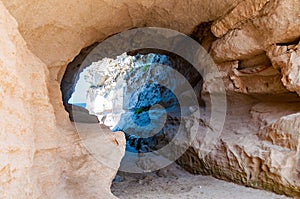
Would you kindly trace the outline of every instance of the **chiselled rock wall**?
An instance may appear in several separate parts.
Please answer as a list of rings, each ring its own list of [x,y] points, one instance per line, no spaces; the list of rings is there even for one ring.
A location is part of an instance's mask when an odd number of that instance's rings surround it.
[[[109,168],[96,162],[78,142],[79,138],[64,109],[60,89],[60,83],[67,66],[83,48],[104,39],[112,34],[136,27],[156,26],[174,29],[183,33],[191,34],[196,26],[204,22],[212,21],[210,29],[212,33],[207,37],[201,37],[201,41],[210,51],[221,72],[216,78],[223,78],[228,95],[228,115],[221,138],[209,155],[202,157],[199,147],[202,141],[200,132],[185,160],[189,167],[202,173],[208,173],[214,176],[250,186],[266,189],[299,197],[299,131],[299,108],[297,94],[299,94],[299,57],[300,19],[299,14],[300,2],[296,0],[281,0],[269,1],[265,0],[167,1],[140,1],[128,0],[120,2],[96,0],[92,1],[52,0],[39,1],[11,0],[2,0],[0,8],[1,44],[0,59],[2,100],[1,105],[1,163],[0,168],[1,182],[0,197],[47,198],[74,198],[93,197],[98,198],[113,197],[109,192],[109,186],[117,168]],[[120,159],[124,150],[125,141],[121,134],[117,134],[107,143],[117,143],[113,149],[120,150],[115,160]],[[206,81],[204,85],[204,92],[218,92]],[[195,162],[195,158],[189,159],[191,154],[196,155],[200,160]]]

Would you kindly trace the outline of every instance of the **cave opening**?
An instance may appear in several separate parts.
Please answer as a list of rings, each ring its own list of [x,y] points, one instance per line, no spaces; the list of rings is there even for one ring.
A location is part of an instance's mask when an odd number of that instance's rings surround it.
[[[83,59],[98,43],[82,50],[80,54],[69,64],[61,85],[63,96],[64,105],[69,114],[71,121],[81,123],[100,123],[110,128],[112,132],[121,131],[125,134],[126,140],[126,150],[140,155],[146,153],[155,151],[160,149],[171,142],[179,129],[181,119],[181,109],[179,101],[174,93],[177,88],[181,94],[187,91],[180,89],[182,83],[172,74],[172,70],[179,72],[187,81],[191,86],[197,97],[197,101],[192,103],[185,103],[185,105],[190,105],[199,106],[205,109],[205,103],[201,96],[201,91],[203,84],[203,79],[201,75],[188,61],[176,54],[164,50],[156,49],[140,49],[124,53],[115,58],[105,58],[89,65],[84,68],[80,67]],[[116,94],[124,89],[126,90],[123,96]],[[126,88],[120,84],[120,80],[125,81]],[[186,101],[192,100],[187,97]]]
[[[194,160],[193,165],[186,165],[186,161],[175,161],[183,167],[172,164],[164,168],[151,168],[151,162],[140,159],[145,154],[155,152],[170,144],[178,132],[182,122],[185,123],[192,121],[182,121],[182,110],[187,111],[193,106],[199,107],[203,110],[206,109],[205,103],[201,96],[203,81],[201,74],[187,61],[178,55],[167,51],[156,49],[140,49],[121,54],[115,58],[105,58],[80,69],[81,56],[90,51],[89,49],[84,49],[69,65],[67,71],[71,68],[73,76],[64,75],[61,87],[63,92],[64,105],[69,114],[71,121],[82,123],[97,123],[102,124],[110,128],[112,132],[121,131],[125,134],[126,142],[126,151],[125,156],[132,156],[135,154],[139,159],[137,165],[145,170],[140,174],[127,172],[127,169],[122,170],[122,160],[121,167],[113,181],[112,190],[117,195],[120,188],[115,183],[123,181],[126,179],[136,179],[146,181],[154,176],[172,176],[171,170],[182,170],[181,167],[194,174],[199,172],[192,169],[199,160],[195,152],[191,148],[186,151],[194,155]],[[196,100],[188,96],[184,96],[187,91],[182,85],[187,82],[191,85],[192,90],[196,95]],[[177,96],[183,97],[185,102],[181,105]],[[125,89],[124,96],[117,95],[117,93]],[[175,76],[173,70],[179,73],[182,76]],[[119,80],[125,80],[126,88],[124,88],[124,82],[118,83]],[[188,133],[191,129],[183,130]],[[181,80],[177,78],[183,78],[186,80]],[[94,45],[88,48],[94,48]],[[185,106],[183,110],[181,106]],[[189,126],[184,128],[192,128]]]
[[[113,57],[104,61],[107,65],[118,62],[118,60],[136,61],[139,65],[136,69],[124,68],[133,74],[129,77],[136,77],[134,81],[140,83],[130,88],[135,91],[129,93],[128,100],[127,115],[117,111],[115,115],[106,114],[107,108],[113,105],[98,107],[94,107],[93,103],[86,104],[83,109],[80,101],[72,101],[72,95],[76,89],[76,83],[80,81],[79,75],[84,73],[81,65],[86,57],[99,43],[95,44],[82,50],[81,52],[68,66],[61,84],[64,105],[72,121],[87,123],[103,123],[114,131],[121,131],[125,133],[127,154],[132,153],[142,160],[145,154],[157,151],[170,143],[183,120],[178,119],[182,114],[178,100],[173,90],[152,82],[144,83],[139,82],[139,74],[151,74],[152,69],[151,65],[160,64],[170,66],[184,76],[193,89],[197,97],[197,102],[203,110],[204,116],[195,119],[200,126],[196,140],[190,147],[184,149],[185,153],[175,159],[180,168],[172,165],[165,170],[160,169],[155,172],[150,172],[152,163],[146,160],[137,162],[143,169],[140,174],[133,174],[120,169],[113,182],[121,181],[127,178],[136,180],[144,185],[148,183],[148,178],[167,175],[172,176],[172,170],[184,169],[193,174],[206,174],[222,179],[253,187],[261,187],[252,180],[253,173],[245,172],[259,167],[258,172],[270,172],[267,152],[285,153],[289,149],[294,150],[296,145],[283,135],[284,138],[276,140],[276,134],[285,134],[285,132],[276,131],[274,124],[280,126],[281,117],[299,112],[299,97],[294,93],[289,92],[282,84],[279,71],[271,67],[272,63],[265,52],[248,58],[224,63],[217,63],[220,71],[219,76],[204,80],[201,75],[188,61],[173,53],[158,49],[149,48],[127,51],[125,55],[120,53]],[[216,79],[222,79],[225,84],[228,103],[224,128],[216,143],[206,140],[202,133],[209,129],[214,132],[214,126],[210,126],[209,121],[211,108],[209,91],[215,92],[218,88],[211,86]],[[200,42],[206,50],[210,51],[212,44],[216,39],[208,29],[211,24],[207,23],[196,28],[193,34],[193,38]],[[109,97],[109,93],[97,92],[100,88],[112,86],[111,82],[100,86],[94,83],[90,88],[89,100],[93,102],[106,100],[107,104],[114,103],[112,99],[119,99],[114,96]],[[211,152],[203,156],[200,147],[202,143],[214,146]],[[154,133],[149,131],[144,136],[143,131],[151,122],[156,120]],[[269,184],[265,189],[272,190],[278,192],[280,185]],[[121,185],[113,184],[112,190],[116,195],[125,193],[119,193]],[[262,181],[267,181],[271,179],[260,176],[255,176]],[[241,166],[242,161],[243,172],[239,175],[238,171]],[[158,78],[162,73],[156,72]],[[152,60],[150,65],[146,60]],[[160,80],[172,79],[168,77]],[[148,93],[153,93],[147,98]],[[119,88],[116,84],[113,88]],[[105,95],[108,99],[102,99]],[[267,151],[265,154],[260,151]],[[97,100],[95,96],[100,96]],[[228,171],[229,167],[232,171]]]
[[[220,90],[213,82],[219,79],[224,81],[228,101],[225,125],[215,143],[205,138],[204,130],[210,130],[211,135],[216,128],[201,117],[196,120],[201,126],[195,140],[178,162],[182,167],[189,168],[192,173],[210,174],[216,177],[247,186],[271,191],[296,197],[300,195],[300,124],[299,35],[299,1],[251,1],[232,0],[218,2],[202,1],[192,1],[188,3],[181,1],[137,1],[119,2],[115,1],[61,2],[41,1],[37,2],[3,1],[1,8],[4,21],[3,26],[3,50],[1,64],[3,71],[3,95],[6,100],[3,104],[3,163],[3,194],[20,195],[25,186],[27,196],[39,196],[43,194],[52,198],[58,195],[62,197],[98,197],[107,192],[113,176],[119,166],[120,157],[114,167],[113,172],[109,172],[110,167],[102,162],[112,160],[104,156],[100,165],[82,144],[76,131],[69,123],[62,105],[58,86],[61,82],[62,75],[65,74],[62,85],[64,104],[70,115],[71,120],[91,125],[110,121],[108,116],[99,117],[90,114],[85,105],[76,106],[70,101],[78,76],[68,74],[81,74],[80,69],[76,71],[76,63],[68,66],[65,73],[66,66],[82,48],[115,34],[133,28],[152,26],[168,28],[187,34],[191,34],[212,56],[220,72],[203,76],[202,93],[196,97],[207,97],[203,94],[216,93]],[[148,83],[137,87],[129,98],[128,108],[130,123],[143,128],[151,124],[151,119],[157,112],[162,116],[159,124],[168,122],[168,114],[185,115],[177,96],[172,95],[172,89],[153,83]],[[164,141],[153,147],[142,134],[133,136],[132,142],[128,142],[128,151],[141,158],[152,152],[156,152],[170,144],[164,133],[160,133]],[[181,182],[192,186],[169,188],[170,193],[179,193],[174,189],[198,191],[196,197],[179,194],[179,198],[197,198],[203,189],[197,185],[202,180],[194,181],[190,179]],[[113,157],[119,149],[119,157],[123,155],[124,139],[115,139],[114,135],[123,133],[112,133],[112,139],[107,143],[116,145],[108,154]],[[147,90],[153,91],[154,98],[148,100],[149,104],[140,104]],[[73,62],[83,63],[84,53],[93,48],[87,47]],[[165,34],[163,40],[149,39],[147,44],[158,43],[175,35]],[[164,95],[170,96],[171,104],[154,100]],[[131,137],[130,130],[140,132],[137,128],[126,130],[121,124],[116,130],[128,131],[127,137]],[[124,52],[131,53],[123,49],[110,58],[115,59]],[[183,123],[172,118],[173,128]],[[121,46],[123,42],[111,43],[112,49]],[[126,37],[124,41],[142,42],[138,39]],[[148,65],[141,67],[140,71],[145,72],[149,69]],[[209,99],[202,106],[209,110]],[[138,164],[146,166],[153,163],[145,161]],[[157,176],[163,176],[165,171],[158,171]],[[172,197],[169,192],[160,198]],[[240,197],[244,198],[239,190],[234,190]],[[193,27],[200,23],[201,23],[192,34]],[[172,113],[176,106],[180,111]],[[204,153],[206,147],[210,147],[208,153]],[[50,13],[46,10],[53,5]],[[158,133],[163,126],[158,125]],[[156,195],[148,198],[159,198]],[[251,195],[255,198],[265,198]],[[171,133],[170,139],[175,138]]]

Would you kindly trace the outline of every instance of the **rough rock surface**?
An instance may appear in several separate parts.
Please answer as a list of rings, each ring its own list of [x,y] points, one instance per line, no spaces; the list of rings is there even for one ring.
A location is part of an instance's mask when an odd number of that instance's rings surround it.
[[[108,126],[114,131],[119,130],[125,133],[127,143],[126,150],[135,153],[145,153],[159,150],[171,142],[183,148],[186,142],[191,142],[189,136],[192,125],[189,123],[198,123],[192,115],[197,109],[191,112],[192,108],[197,106],[197,96],[192,97],[187,95],[194,92],[193,87],[187,87],[187,82],[183,76],[178,74],[171,62],[171,58],[165,55],[151,53],[144,55],[139,54],[131,56],[124,53],[115,59],[105,58],[97,62],[94,62],[84,70],[84,75],[80,77],[90,84],[87,94],[87,108],[91,114],[97,115],[101,124]],[[184,130],[180,129],[181,133],[181,140],[179,143],[175,137],[179,130],[180,125],[186,126]],[[179,63],[178,58],[173,60]],[[188,72],[188,66],[185,66]],[[185,109],[185,113],[181,112]]]
[[[109,192],[109,186],[116,170],[100,165],[91,158],[86,150],[78,144],[78,136],[71,125],[64,109],[59,86],[67,65],[83,48],[114,34],[133,27],[155,26],[171,28],[187,34],[192,33],[194,28],[203,22],[212,21],[212,33],[219,38],[210,40],[211,54],[222,72],[204,83],[203,97],[209,92],[219,92],[209,83],[215,78],[223,78],[228,94],[228,116],[221,136],[211,153],[204,157],[200,148],[203,136],[200,132],[185,160],[191,162],[190,169],[249,186],[266,189],[293,196],[300,196],[299,163],[300,152],[299,139],[299,117],[298,106],[299,97],[287,91],[299,92],[299,43],[300,33],[299,0],[278,0],[274,1],[248,0],[185,1],[146,0],[142,1],[127,0],[123,2],[98,0],[94,1],[50,0],[40,1],[26,0],[2,0],[0,7],[1,47],[0,56],[1,84],[0,88],[1,102],[1,162],[0,169],[1,181],[0,198],[81,198],[85,197],[96,198],[113,197]],[[207,126],[202,122],[204,131]],[[115,149],[122,148],[122,144]]]
[[[285,87],[289,90],[293,92],[297,92],[299,96],[300,94],[300,81],[299,77],[300,69],[300,41],[298,44],[284,45],[273,45],[269,47],[267,52],[269,57],[270,57],[273,67],[277,69],[280,69],[282,73],[282,77],[281,79]]]
[[[97,116],[93,115],[90,114],[89,111],[82,107],[70,104],[64,104],[66,111],[68,111],[70,120],[73,122],[86,123],[99,123],[99,120]]]
[[[102,198],[115,198],[110,192],[110,184],[118,168],[120,160],[124,153],[125,140],[122,133],[111,134],[110,130],[101,130],[99,131],[108,134],[111,140],[102,145],[116,151],[115,159],[113,163],[114,167],[107,166],[100,162],[96,162],[80,144],[78,136],[75,130],[67,120],[64,127],[59,126],[55,118],[55,113],[49,99],[49,92],[47,88],[49,73],[45,64],[29,51],[24,40],[18,31],[16,22],[0,1],[0,25],[1,33],[0,42],[1,46],[0,57],[1,82],[0,93],[1,97],[0,112],[1,117],[0,150],[1,154],[0,175],[0,198],[81,198],[86,197],[90,198],[102,196]],[[95,182],[102,182],[97,187]]]
[[[224,128],[219,141],[209,155],[204,157],[199,149],[203,141],[199,139],[196,140],[192,149],[182,157],[183,165],[193,172],[210,174],[219,178],[228,180],[254,187],[259,187],[277,192],[299,197],[300,193],[299,164],[299,97],[294,92],[299,95],[299,66],[300,62],[299,55],[299,25],[300,21],[299,12],[299,1],[273,1],[247,0],[242,2],[231,11],[213,23],[211,29],[217,38],[213,43],[210,51],[220,70],[220,74],[211,79],[204,82],[204,90],[202,94],[218,92],[218,88],[214,88],[210,81],[219,78],[223,78],[228,96],[228,112]],[[201,138],[203,133],[199,132],[198,138]]]
[[[300,24],[299,10],[300,4],[298,0],[263,1],[259,0],[246,0],[241,3],[225,16],[214,24],[212,29],[216,36],[225,35],[213,43],[212,52],[216,62],[221,62],[235,60],[242,60],[247,59],[264,52],[270,45],[278,43],[285,43],[292,42],[299,38]],[[261,3],[266,3],[263,7]]]

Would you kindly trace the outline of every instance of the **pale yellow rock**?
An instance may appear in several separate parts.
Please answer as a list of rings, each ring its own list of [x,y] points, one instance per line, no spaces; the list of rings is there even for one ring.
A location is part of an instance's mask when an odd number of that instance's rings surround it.
[[[300,70],[300,43],[299,41],[298,45],[282,46],[278,46],[274,45],[268,48],[268,55],[270,58],[274,68],[278,68],[280,69],[282,74],[282,78],[281,80],[286,88],[291,91],[297,92],[299,96],[300,94],[300,76],[299,78]]]
[[[0,26],[1,31],[0,42],[1,48],[0,55],[1,85],[0,92],[1,98],[0,113],[1,119],[0,123],[1,129],[0,139],[1,163],[0,167],[1,185],[0,198],[23,198],[38,197],[41,186],[37,184],[38,181],[42,184],[49,181],[49,190],[53,191],[56,186],[56,178],[61,169],[48,170],[48,165],[43,163],[43,176],[38,175],[40,168],[32,169],[38,166],[38,158],[46,158],[48,152],[58,147],[56,138],[54,114],[50,104],[46,87],[46,78],[47,74],[46,65],[44,64],[26,48],[26,44],[17,29],[17,23],[2,4],[0,3]],[[59,163],[54,156],[48,156],[47,161],[52,163],[52,167]],[[52,176],[51,178],[46,180],[47,176]]]
[[[229,27],[234,29],[228,31],[223,37],[214,42],[212,49],[212,54],[217,62],[222,62],[232,60],[240,60],[247,59],[264,52],[271,44],[291,42],[298,38],[299,38],[300,26],[300,17],[299,13],[300,3],[298,0],[281,0],[279,1],[270,1],[261,9],[259,14],[249,19],[237,26],[230,23],[237,21],[236,17],[241,19],[239,20],[244,20],[245,16],[241,16],[236,12],[243,13],[247,13],[249,9],[252,10],[251,7],[255,10],[253,6],[248,6],[249,3],[241,3],[240,9],[227,15],[225,20],[229,22],[222,25],[221,21],[219,26]],[[222,33],[228,29],[219,27]],[[216,33],[217,37],[221,33]],[[248,0],[246,1],[252,2],[252,0]],[[248,15],[250,16],[252,12]]]
[[[17,23],[0,1],[0,43],[1,47],[0,56],[1,85],[0,90],[1,101],[0,106],[1,125],[0,138],[0,198],[115,198],[110,192],[110,184],[119,166],[120,161],[124,153],[125,139],[123,134],[112,134],[110,130],[99,130],[99,136],[106,134],[110,139],[102,145],[107,144],[109,150],[116,150],[112,166],[103,164],[103,162],[111,162],[103,157],[103,161],[97,162],[94,158],[89,156],[84,146],[83,146],[76,131],[69,122],[63,127],[56,121],[55,112],[50,102],[47,86],[49,77],[48,69],[42,61],[29,51],[25,42],[18,30]]]
[[[189,35],[197,25],[202,22],[213,20],[223,15],[235,6],[240,0],[226,0],[204,1],[192,0],[187,3],[183,1],[168,1],[162,0],[158,1],[150,0],[145,0],[141,1],[137,0],[113,1],[96,0],[92,1],[79,1],[75,3],[73,0],[66,0],[62,1],[58,0],[33,1],[21,0],[2,0],[3,3],[19,23],[19,29],[27,44],[29,49],[46,64],[49,69],[50,74],[48,87],[51,96],[50,98],[51,102],[54,106],[54,110],[58,121],[65,121],[66,117],[60,98],[60,89],[59,85],[67,65],[80,51],[83,48],[90,45],[96,41],[101,41],[111,35],[131,28],[149,26],[170,28]]]
[[[300,117],[299,113],[297,114],[293,114],[281,117],[280,119],[271,125],[267,127],[260,132],[260,137],[265,140],[267,140],[271,142],[276,145],[291,149],[292,150],[297,151],[299,144],[299,139]]]
[[[286,104],[280,104],[276,103],[266,104],[259,104],[252,109],[252,114],[257,116],[253,118],[249,113],[253,102],[245,97],[240,96],[239,99],[235,99],[234,104],[230,104],[225,124],[219,142],[215,144],[210,153],[200,160],[197,168],[202,173],[209,174],[221,179],[229,180],[241,184],[257,188],[260,187],[282,194],[284,193],[296,197],[300,194],[299,165],[299,131],[298,133],[299,125],[299,108],[294,107],[293,111],[288,108],[294,103]],[[204,129],[202,129],[196,139],[193,147],[199,157],[203,157],[203,151],[199,150],[203,140]],[[274,130],[267,133],[262,129],[259,135],[254,132],[259,132],[260,127],[265,128],[265,122],[268,122],[272,125],[266,128]],[[190,163],[195,162],[195,157],[191,157]],[[291,115],[285,116],[285,114],[298,113]],[[277,109],[278,105],[281,108]],[[232,94],[230,98],[234,97]]]
[[[260,10],[271,0],[245,0],[247,1],[243,1],[236,6],[232,11],[220,19],[218,20],[212,25],[211,30],[212,32],[215,36],[220,37],[227,33],[230,30],[237,28],[241,25],[246,22],[246,20],[256,17],[259,14]]]
[[[96,41],[100,41],[113,34],[135,27],[152,26],[170,28],[188,34],[192,32],[195,26],[202,22],[213,20],[223,15],[241,0],[226,0],[204,1],[192,0],[187,3],[183,1],[147,0],[139,1],[135,0],[115,1],[93,0],[95,1],[79,1],[75,3],[73,0],[66,0],[62,1],[58,0],[33,1],[19,0],[3,0],[4,4],[17,20],[20,26],[19,29],[30,49],[44,62],[50,67],[57,66],[61,66],[71,61],[80,50]]]
[[[161,0],[128,0],[122,1],[106,0],[83,1],[65,0],[2,0],[0,4],[0,82],[0,115],[2,119],[0,123],[0,198],[114,198],[109,189],[124,152],[125,139],[122,133],[111,134],[109,130],[100,128],[99,134],[85,126],[80,126],[90,131],[82,133],[95,132],[90,137],[80,137],[70,122],[62,104],[60,83],[67,65],[83,48],[119,32],[136,27],[154,26],[170,28],[190,35],[195,27],[203,22],[214,21],[212,31],[218,38],[213,44],[211,52],[221,72],[205,78],[203,94],[220,92],[220,88],[214,83],[216,79],[224,80],[228,98],[228,116],[220,138],[206,157],[200,149],[205,136],[201,130],[192,146],[196,152],[195,157],[203,157],[197,170],[228,180],[249,186],[271,190],[278,193],[294,196],[300,196],[299,163],[300,152],[299,139],[299,111],[292,108],[299,99],[287,91],[294,91],[300,94],[299,65],[299,47],[296,43],[300,36],[300,0],[280,0],[276,1],[260,0],[171,1]],[[268,71],[249,74],[249,70],[261,68],[256,58],[265,56],[265,51],[271,61]],[[279,100],[291,102],[292,106],[279,106]],[[276,105],[270,106],[265,103],[261,106],[255,104],[273,100]],[[108,135],[107,142],[101,139],[103,135]],[[202,130],[209,128],[204,121]],[[104,150],[103,155],[94,152]],[[88,151],[84,144],[91,146]],[[281,85],[279,75],[283,76]],[[97,144],[97,140],[106,147]],[[107,151],[112,150],[112,157]],[[109,166],[102,161],[110,162]],[[212,143],[206,142],[207,147]]]

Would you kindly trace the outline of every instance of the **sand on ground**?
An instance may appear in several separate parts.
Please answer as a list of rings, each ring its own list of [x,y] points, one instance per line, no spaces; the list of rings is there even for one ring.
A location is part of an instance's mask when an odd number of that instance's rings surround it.
[[[113,182],[111,189],[114,195],[122,199],[288,199],[289,197],[262,190],[255,189],[242,186],[216,179],[210,176],[193,175],[185,171],[175,164],[167,167],[156,172],[141,174],[131,174],[119,172],[115,182]]]

